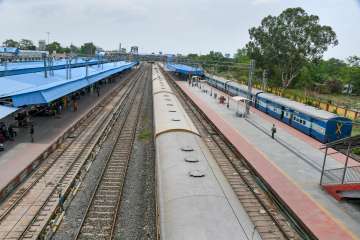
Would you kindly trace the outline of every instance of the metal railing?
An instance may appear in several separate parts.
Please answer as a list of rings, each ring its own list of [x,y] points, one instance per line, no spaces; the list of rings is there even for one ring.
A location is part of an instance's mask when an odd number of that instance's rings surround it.
[[[345,168],[341,168],[331,169],[325,170],[323,176],[322,180],[321,185],[344,184],[349,184],[360,183],[360,166],[351,166],[353,167],[348,167],[346,168],[345,177],[344,174]],[[343,181],[343,177],[344,175],[344,179]]]

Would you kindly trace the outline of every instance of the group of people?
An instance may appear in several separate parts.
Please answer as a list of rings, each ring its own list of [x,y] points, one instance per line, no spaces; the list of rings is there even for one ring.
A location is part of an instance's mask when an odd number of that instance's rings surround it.
[[[0,151],[4,151],[4,141],[13,141],[17,135],[17,131],[14,129],[23,128],[29,128],[30,140],[32,142],[34,142],[34,126],[31,121],[31,117],[36,116],[52,116],[59,117],[65,106],[63,99],[58,100],[49,105],[40,105],[36,106],[36,105],[30,107],[29,109],[18,112],[15,116],[15,120],[17,123],[17,127],[12,124],[7,125],[0,121]],[[85,93],[91,91],[90,87],[78,91],[72,94],[70,98],[72,104],[72,108],[75,113],[78,109],[78,102],[81,96],[87,94]],[[94,89],[98,97],[100,96],[100,82],[94,85]]]
[[[12,125],[7,126],[5,123],[1,122],[0,125],[0,151],[3,151],[4,149],[4,142],[8,140],[13,141],[16,135],[17,134]]]

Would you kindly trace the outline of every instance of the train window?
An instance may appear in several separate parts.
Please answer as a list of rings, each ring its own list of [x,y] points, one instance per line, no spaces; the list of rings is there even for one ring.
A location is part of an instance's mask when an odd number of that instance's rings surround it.
[[[304,119],[303,124],[306,125],[306,121]]]

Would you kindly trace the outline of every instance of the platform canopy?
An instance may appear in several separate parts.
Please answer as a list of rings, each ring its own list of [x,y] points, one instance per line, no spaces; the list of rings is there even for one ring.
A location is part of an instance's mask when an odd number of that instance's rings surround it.
[[[188,75],[192,75],[203,76],[204,74],[204,73],[203,69],[199,68],[192,67],[187,65],[171,63],[169,63],[166,65],[166,69],[169,71],[171,71],[179,73]]]
[[[74,68],[71,69],[71,79],[66,79],[66,69],[52,71],[54,72],[53,76],[45,77],[43,72],[18,75],[3,77],[0,78],[1,85],[0,92],[0,98],[11,98],[15,107],[19,106],[37,104],[45,104],[83,88],[112,75],[121,72],[134,66],[134,62],[120,62],[103,64],[102,66],[95,65],[88,67],[88,76],[86,76],[86,67]]]
[[[343,153],[345,155],[349,154],[350,157],[359,162],[360,162],[360,156],[353,154],[349,150],[357,148],[360,148],[360,135],[356,135],[358,136],[354,136],[341,139],[325,144],[326,145],[322,148],[332,148],[339,152]]]
[[[1,105],[0,106],[0,120],[4,118],[14,112],[18,110],[18,108],[12,107]]]
[[[44,71],[44,62],[42,61],[30,61],[28,62],[14,62],[4,63],[0,65],[0,77],[7,76],[17,75],[21,74],[32,73],[40,72]],[[76,58],[78,59],[72,59],[71,63],[71,67],[81,67],[87,65],[95,65],[99,63],[99,60],[95,59],[91,59],[87,61],[86,60],[81,58]],[[66,68],[67,64],[66,60],[65,59],[61,59],[59,60],[55,60],[54,59],[52,68],[53,70],[57,70]]]

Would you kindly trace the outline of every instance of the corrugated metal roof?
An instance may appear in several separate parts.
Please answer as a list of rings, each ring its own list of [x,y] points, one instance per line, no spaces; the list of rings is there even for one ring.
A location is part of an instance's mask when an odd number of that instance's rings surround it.
[[[5,106],[4,105],[0,105],[0,119],[2,119],[12,113],[18,110],[18,108]]]
[[[166,66],[167,69],[171,71],[177,72],[185,74],[198,75],[203,75],[204,73],[203,69],[199,68],[196,68],[189,66],[181,64],[168,63]]]
[[[18,48],[10,47],[0,47],[0,53],[10,53],[15,54],[19,52],[19,49]]]
[[[86,67],[76,68],[72,68],[71,72],[72,78],[70,79],[66,79],[66,69],[54,71],[54,76],[50,76],[46,79],[43,73],[34,73],[19,75],[4,77],[0,78],[0,81],[4,87],[0,89],[0,97],[12,97],[14,106],[19,106],[31,104],[36,104],[47,103],[85,87],[95,82],[134,66],[135,63],[127,62],[119,62],[115,64],[111,63],[105,64],[101,67],[93,66],[88,68],[88,76],[86,79]]]
[[[44,65],[43,61],[33,61],[29,62],[14,62],[6,63],[6,67],[5,68],[5,64],[0,65],[0,77],[5,76],[9,76],[23,74],[28,73],[43,72],[44,70]],[[87,65],[85,64],[92,65],[98,64],[98,60],[94,59],[92,59],[86,62],[85,60],[80,58],[81,59],[72,60],[71,65],[73,67],[79,67]],[[60,60],[55,60],[53,63],[53,67],[51,67],[55,70],[64,69],[66,66],[66,60],[62,59]]]

